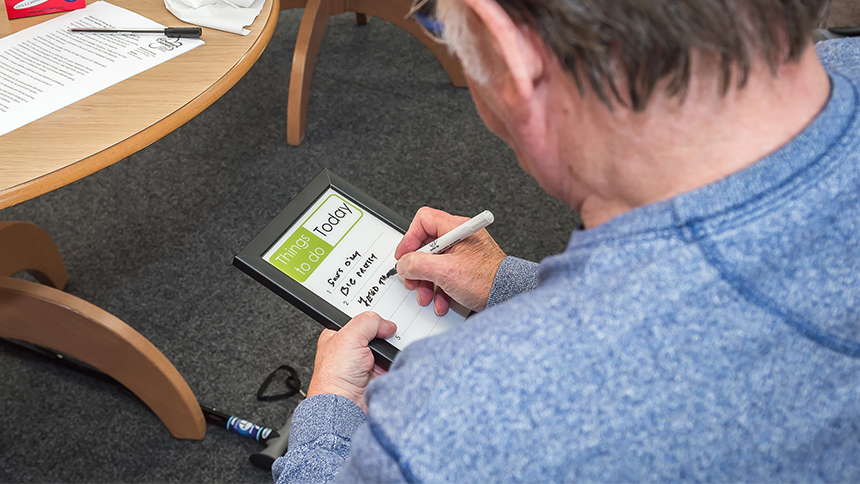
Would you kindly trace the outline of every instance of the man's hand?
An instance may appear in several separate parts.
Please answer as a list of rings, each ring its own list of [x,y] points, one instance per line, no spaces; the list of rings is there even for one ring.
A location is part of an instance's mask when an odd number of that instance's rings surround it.
[[[411,290],[417,288],[419,305],[426,306],[432,301],[437,315],[445,315],[449,308],[449,297],[468,308],[477,311],[485,309],[495,275],[505,255],[486,230],[482,230],[462,241],[443,254],[435,255],[416,252],[416,250],[467,221],[466,217],[453,216],[438,210],[424,207],[419,210],[395,252],[398,273],[406,280],[406,287]]]
[[[324,330],[318,339],[318,343],[313,376],[308,391],[308,396],[320,394],[336,394],[349,398],[357,404],[366,412],[365,391],[371,379],[383,373],[382,369],[375,365],[373,354],[368,346],[369,342],[375,338],[387,339],[396,333],[396,325],[372,312],[365,312],[355,317],[338,331]]]

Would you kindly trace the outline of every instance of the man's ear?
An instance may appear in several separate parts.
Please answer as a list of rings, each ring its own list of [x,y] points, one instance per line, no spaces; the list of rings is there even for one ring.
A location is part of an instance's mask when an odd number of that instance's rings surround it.
[[[494,49],[505,65],[510,74],[519,97],[523,100],[531,99],[536,81],[543,75],[546,61],[546,50],[539,36],[524,26],[517,25],[500,5],[494,0],[462,0],[484,26]]]

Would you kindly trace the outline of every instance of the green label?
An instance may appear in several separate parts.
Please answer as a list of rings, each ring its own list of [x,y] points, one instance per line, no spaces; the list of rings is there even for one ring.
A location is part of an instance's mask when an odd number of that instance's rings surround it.
[[[333,247],[301,225],[269,258],[270,263],[289,276],[299,282],[304,282],[320,264],[331,251]]]

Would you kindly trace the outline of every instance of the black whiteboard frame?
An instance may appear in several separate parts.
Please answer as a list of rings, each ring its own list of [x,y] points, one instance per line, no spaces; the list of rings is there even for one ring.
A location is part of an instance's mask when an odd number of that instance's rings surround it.
[[[263,255],[292,227],[301,220],[311,206],[330,188],[344,196],[376,218],[403,234],[408,230],[410,221],[387,207],[325,168],[310,183],[305,186],[269,224],[233,259],[233,265],[329,329],[337,330],[343,327],[351,318],[316,294],[263,259]],[[399,350],[388,342],[377,338],[370,342],[369,346],[373,353],[377,364],[387,369]]]

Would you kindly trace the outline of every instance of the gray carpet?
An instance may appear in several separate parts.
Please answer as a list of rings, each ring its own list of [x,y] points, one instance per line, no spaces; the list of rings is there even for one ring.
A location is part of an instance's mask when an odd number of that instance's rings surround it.
[[[328,24],[313,78],[306,139],[299,148],[285,144],[285,118],[288,78],[301,10],[284,12],[271,44],[251,71],[218,102],[183,127],[135,155],[74,184],[0,212],[0,219],[33,221],[49,233],[62,251],[70,277],[67,291],[110,312],[131,325],[158,347],[182,374],[202,404],[216,406],[268,426],[280,427],[299,400],[259,403],[253,395],[267,373],[283,363],[294,365],[306,387],[311,374],[318,324],[231,266],[231,259],[321,168],[327,167],[409,219],[422,204],[469,216],[489,208],[497,217],[490,230],[507,253],[535,260],[562,250],[579,219],[569,208],[547,196],[518,166],[512,152],[483,127],[466,90],[453,88],[435,58],[414,38],[379,19],[359,28],[351,15],[337,16]],[[0,346],[0,482],[271,482],[268,473],[252,467],[246,459],[262,445],[211,425],[204,441],[176,441],[145,405],[109,384],[6,344]]]

